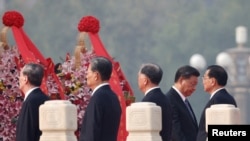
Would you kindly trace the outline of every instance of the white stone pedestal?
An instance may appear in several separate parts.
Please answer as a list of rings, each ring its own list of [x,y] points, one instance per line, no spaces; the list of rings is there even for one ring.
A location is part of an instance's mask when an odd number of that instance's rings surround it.
[[[217,104],[213,105],[209,108],[206,109],[206,132],[208,132],[208,125],[234,125],[241,124],[240,115],[240,109],[235,107],[234,105],[228,104]]]
[[[71,102],[66,100],[49,100],[51,101],[47,101],[42,105],[40,106],[39,111],[39,123],[40,129],[42,132],[42,134],[40,138],[40,141],[77,141],[77,139],[74,133],[76,131],[77,127],[77,109],[75,105],[71,104]]]
[[[162,128],[162,123],[161,108],[154,103],[148,102],[136,102],[138,103],[133,103],[129,106],[126,109],[126,128],[129,133],[126,141],[162,141],[161,137],[160,137],[159,133]]]

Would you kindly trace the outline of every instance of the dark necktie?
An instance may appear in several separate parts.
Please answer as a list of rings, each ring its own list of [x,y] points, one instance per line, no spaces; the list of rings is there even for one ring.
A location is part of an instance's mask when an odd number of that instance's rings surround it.
[[[188,99],[184,99],[186,100],[184,102],[189,112],[193,119],[194,121],[195,119],[193,113],[191,109],[190,103],[189,103]]]

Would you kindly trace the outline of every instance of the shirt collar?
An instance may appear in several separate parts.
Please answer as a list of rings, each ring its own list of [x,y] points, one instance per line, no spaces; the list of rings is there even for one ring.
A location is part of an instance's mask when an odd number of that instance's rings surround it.
[[[216,90],[211,94],[210,99],[219,91],[225,88],[223,87],[221,88],[220,88]]]
[[[157,87],[153,87],[149,89],[145,92],[145,95],[147,95],[150,91],[154,89],[159,88],[159,86],[155,86]]]
[[[184,102],[186,98],[175,86],[174,86],[171,87],[179,94],[179,95]]]
[[[108,85],[110,84],[106,82],[104,83],[103,83],[99,85],[92,91],[91,95],[93,96],[97,89],[98,89],[103,86]]]
[[[25,93],[25,95],[24,102],[33,90],[38,88],[40,87],[34,87],[32,88]]]

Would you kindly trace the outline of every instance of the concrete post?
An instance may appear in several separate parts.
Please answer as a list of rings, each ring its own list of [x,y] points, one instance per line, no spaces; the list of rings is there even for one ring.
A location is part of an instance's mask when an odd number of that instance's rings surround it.
[[[42,132],[42,134],[40,138],[40,141],[77,141],[77,139],[74,133],[75,130],[76,132],[77,126],[77,110],[75,105],[71,104],[71,102],[66,100],[49,100],[51,101],[47,101],[42,105],[40,106],[39,111],[39,123],[40,129]]]
[[[234,125],[241,124],[240,115],[240,109],[235,107],[234,105],[228,104],[217,104],[213,105],[209,108],[206,109],[206,132],[208,132],[208,125]]]
[[[126,141],[162,141],[161,137],[160,137],[159,133],[162,128],[161,122],[162,120],[161,112],[161,108],[154,103],[148,102],[136,102],[138,103],[133,103],[129,106],[126,109],[126,128],[129,133],[129,134]]]

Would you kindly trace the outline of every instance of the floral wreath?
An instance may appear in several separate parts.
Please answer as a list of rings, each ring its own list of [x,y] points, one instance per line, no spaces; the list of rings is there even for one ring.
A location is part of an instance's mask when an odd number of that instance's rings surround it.
[[[5,26],[1,29],[0,40],[0,117],[1,121],[0,122],[0,140],[1,138],[5,141],[10,141],[15,140],[16,123],[18,116],[23,100],[23,95],[19,88],[19,79],[20,67],[24,66],[25,62],[34,62],[39,63],[44,66],[47,71],[47,75],[44,83],[44,87],[48,90],[46,92],[50,97],[51,93],[52,93],[61,91],[59,85],[54,85],[57,83],[54,76],[53,77],[53,73],[48,73],[53,66],[53,62],[49,59],[44,59],[43,57],[25,33],[22,27],[24,24],[24,20],[23,15],[16,11],[8,11],[3,14],[2,21]],[[8,45],[7,34],[8,29],[11,29],[13,32],[17,46],[13,46],[11,47]],[[40,57],[39,59],[30,57],[28,51],[33,53],[37,53],[36,55]],[[20,46],[20,41],[28,44],[26,48],[24,46]],[[22,55],[27,55],[25,57]]]
[[[77,125],[78,127],[75,133],[77,137],[78,138],[79,138],[80,130],[85,111],[91,97],[91,92],[86,83],[86,75],[88,66],[90,61],[95,55],[95,53],[87,50],[85,42],[86,37],[86,33],[89,32],[97,33],[99,30],[99,21],[95,18],[92,16],[86,16],[81,19],[78,25],[78,29],[79,33],[77,39],[77,44],[74,51],[74,55],[70,57],[69,52],[67,55],[65,60],[62,64],[62,68],[61,73],[57,74],[59,77],[62,84],[64,88],[65,98],[66,99],[70,101],[77,106]]]
[[[23,26],[24,22],[24,18],[23,17],[19,12],[15,11],[9,11],[4,14],[2,19],[4,26],[1,30],[0,41],[0,97],[0,120],[1,118],[0,125],[0,138],[7,141],[10,140],[15,140],[16,124],[17,119],[19,111],[20,111],[22,102],[23,101],[22,92],[20,91],[18,82],[19,78],[19,73],[20,71],[18,69],[17,62],[23,62],[20,58],[20,55],[16,47],[9,47],[7,40],[7,32],[9,28],[10,27],[14,26],[19,28]]]

